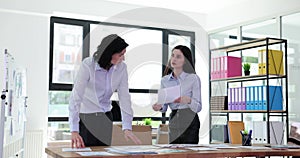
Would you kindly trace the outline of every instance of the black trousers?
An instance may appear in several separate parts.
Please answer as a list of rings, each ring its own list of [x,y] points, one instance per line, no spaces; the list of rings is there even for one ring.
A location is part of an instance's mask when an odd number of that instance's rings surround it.
[[[85,146],[108,146],[111,144],[112,130],[112,122],[113,118],[112,117],[112,113],[110,112],[102,113],[104,112],[98,112],[96,113],[92,113],[86,114],[80,113],[79,132],[80,136],[82,137],[85,144]]]
[[[184,109],[172,110],[172,113],[170,114],[169,131],[169,143],[172,144],[198,144],[199,140],[199,136],[200,122],[197,113],[193,112],[191,109],[187,108],[188,109]]]

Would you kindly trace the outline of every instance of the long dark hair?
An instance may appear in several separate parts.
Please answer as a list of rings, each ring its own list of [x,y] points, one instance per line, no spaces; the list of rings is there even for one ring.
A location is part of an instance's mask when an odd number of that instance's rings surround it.
[[[112,57],[114,54],[119,53],[128,46],[124,39],[123,39],[116,34],[112,34],[105,37],[104,37],[93,56],[94,60],[99,64],[99,66],[105,69],[109,69],[112,65],[111,63]]]
[[[180,50],[183,54],[185,58],[185,62],[183,66],[183,71],[187,73],[194,73],[195,75],[196,71],[195,73],[195,68],[194,64],[191,50],[186,46],[182,45],[178,45],[172,49],[172,52],[176,49]],[[164,75],[167,75],[171,73],[172,72],[171,63],[170,65],[171,60],[169,60],[167,65],[164,71]]]

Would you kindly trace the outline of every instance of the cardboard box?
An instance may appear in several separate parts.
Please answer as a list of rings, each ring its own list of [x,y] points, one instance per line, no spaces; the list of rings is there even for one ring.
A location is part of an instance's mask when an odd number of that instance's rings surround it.
[[[136,136],[142,141],[142,145],[152,145],[152,134],[151,136],[152,131],[151,126],[141,125],[132,125],[132,130],[135,135]],[[137,145],[131,140],[127,141],[124,136],[124,132],[122,130],[122,125],[119,124],[117,125],[114,124],[113,126],[112,139],[111,145],[115,146],[122,145]]]
[[[157,132],[156,144],[169,144],[169,132],[168,125],[166,124],[160,124],[160,125]]]

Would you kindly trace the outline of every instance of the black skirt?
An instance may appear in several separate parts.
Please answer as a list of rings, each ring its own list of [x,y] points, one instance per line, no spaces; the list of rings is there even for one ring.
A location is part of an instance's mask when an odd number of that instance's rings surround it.
[[[198,114],[192,111],[191,109],[187,108],[188,109],[184,109],[172,110],[172,113],[170,114],[169,129],[169,143],[172,144],[198,144],[199,140],[199,135],[200,123],[199,119]]]
[[[112,113],[110,112],[105,112],[107,113],[102,112],[99,112],[95,113],[87,113],[89,114],[80,113],[79,132],[79,133],[83,140],[85,144],[85,146],[107,146],[111,145],[112,129],[112,123],[113,125],[112,118]]]

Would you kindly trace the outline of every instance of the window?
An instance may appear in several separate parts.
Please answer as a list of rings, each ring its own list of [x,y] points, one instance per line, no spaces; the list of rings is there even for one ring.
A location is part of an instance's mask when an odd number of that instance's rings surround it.
[[[81,26],[77,26],[65,24],[60,24],[54,23],[54,27],[53,52],[53,60],[52,62],[53,66],[51,71],[53,72],[52,81],[52,83],[72,84],[74,79],[74,64],[76,61],[81,61],[81,49],[83,34],[83,27]],[[67,77],[65,77],[66,75],[67,73]]]
[[[195,38],[194,32],[190,32],[177,30],[168,30],[164,29],[120,24],[70,19],[55,17],[51,17],[50,38],[50,58],[49,103],[49,115],[48,113],[49,128],[57,131],[61,131],[65,132],[68,128],[67,122],[68,118],[68,106],[69,96],[72,89],[73,81],[76,75],[76,71],[84,58],[93,55],[103,37],[113,33],[117,34],[123,38],[129,44],[125,57],[128,73],[129,91],[131,95],[132,104],[134,112],[134,120],[133,124],[140,124],[144,118],[152,118],[154,125],[158,126],[161,123],[166,123],[169,110],[166,115],[152,110],[152,106],[155,102],[157,97],[157,91],[160,87],[160,80],[162,76],[164,65],[168,60],[169,52],[175,45],[179,44],[186,45],[191,48],[193,53],[195,52],[194,44]],[[118,96],[115,92],[110,100],[118,100]]]
[[[300,120],[300,116],[298,112],[300,109],[299,104],[298,106],[300,95],[300,85],[298,75],[300,72],[300,36],[298,32],[300,28],[299,22],[300,20],[300,13],[296,13],[296,14],[287,15],[282,17],[282,37],[288,40],[288,51],[287,49],[288,55],[288,81],[289,91],[287,92],[289,97],[289,106],[288,104],[289,112],[289,121],[290,123],[295,122],[299,122]]]

